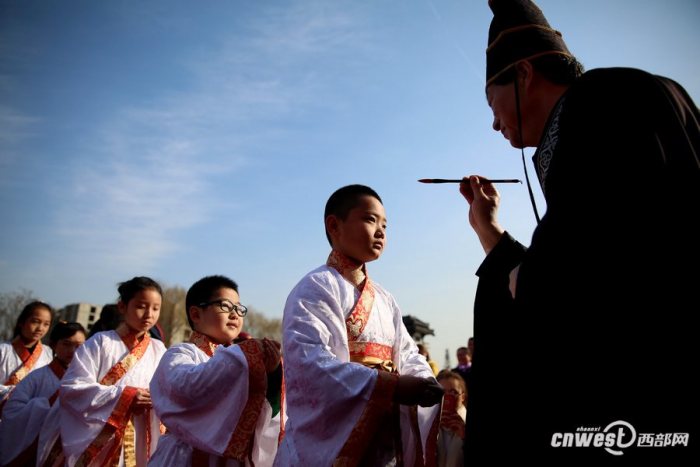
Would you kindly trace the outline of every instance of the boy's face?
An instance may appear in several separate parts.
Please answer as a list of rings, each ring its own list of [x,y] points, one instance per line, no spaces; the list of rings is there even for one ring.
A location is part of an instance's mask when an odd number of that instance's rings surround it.
[[[212,294],[208,301],[209,305],[201,307],[197,306],[192,306],[190,310],[190,316],[194,324],[195,330],[209,337],[213,342],[224,345],[230,345],[235,338],[237,338],[243,327],[243,318],[238,315],[235,311],[228,313],[223,311],[220,305],[222,301],[226,300],[235,305],[240,305],[240,299],[238,294],[235,290],[228,288],[220,288]]]
[[[360,196],[357,206],[350,211],[344,221],[332,215],[327,218],[327,228],[331,237],[334,249],[356,261],[364,263],[378,259],[386,244],[386,216],[384,206],[375,198],[368,195]]]

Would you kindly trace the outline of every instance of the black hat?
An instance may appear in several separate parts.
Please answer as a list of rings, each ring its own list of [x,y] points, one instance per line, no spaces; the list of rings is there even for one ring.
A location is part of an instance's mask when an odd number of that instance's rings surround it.
[[[486,50],[487,59],[486,76],[487,86],[498,76],[520,61],[530,59],[549,54],[571,55],[559,32],[551,28],[539,7],[530,0],[489,0],[489,5],[494,15],[489,30],[488,46]]]

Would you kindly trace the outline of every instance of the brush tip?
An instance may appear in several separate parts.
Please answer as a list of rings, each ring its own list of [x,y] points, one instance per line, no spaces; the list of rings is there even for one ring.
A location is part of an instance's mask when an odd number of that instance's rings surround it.
[[[425,183],[432,183],[434,182],[430,179],[418,179],[418,182]]]

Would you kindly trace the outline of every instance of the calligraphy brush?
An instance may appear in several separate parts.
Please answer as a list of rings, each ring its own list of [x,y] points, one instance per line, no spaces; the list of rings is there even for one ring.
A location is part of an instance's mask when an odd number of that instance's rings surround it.
[[[422,183],[461,183],[464,179],[444,179],[436,178],[434,179],[419,179],[418,181]],[[522,181],[518,179],[488,179],[480,178],[481,183],[522,183]]]

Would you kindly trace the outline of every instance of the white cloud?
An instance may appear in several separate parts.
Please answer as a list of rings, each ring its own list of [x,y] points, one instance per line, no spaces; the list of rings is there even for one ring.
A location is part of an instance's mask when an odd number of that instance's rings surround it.
[[[108,268],[119,271],[148,270],[180,248],[178,237],[181,232],[210,222],[225,207],[228,212],[240,207],[221,197],[224,192],[220,177],[233,174],[244,165],[252,163],[250,154],[271,143],[270,137],[284,133],[280,121],[303,111],[306,106],[315,105],[316,91],[324,79],[304,66],[315,59],[326,58],[357,39],[350,19],[346,14],[330,13],[319,4],[313,7],[299,6],[288,9],[271,9],[243,36],[232,37],[222,42],[221,48],[184,59],[185,66],[196,78],[187,91],[167,93],[151,104],[118,109],[97,135],[86,137],[99,149],[75,158],[71,163],[70,190],[55,192],[59,207],[56,217],[58,233],[71,244],[71,256],[85,268]]]

